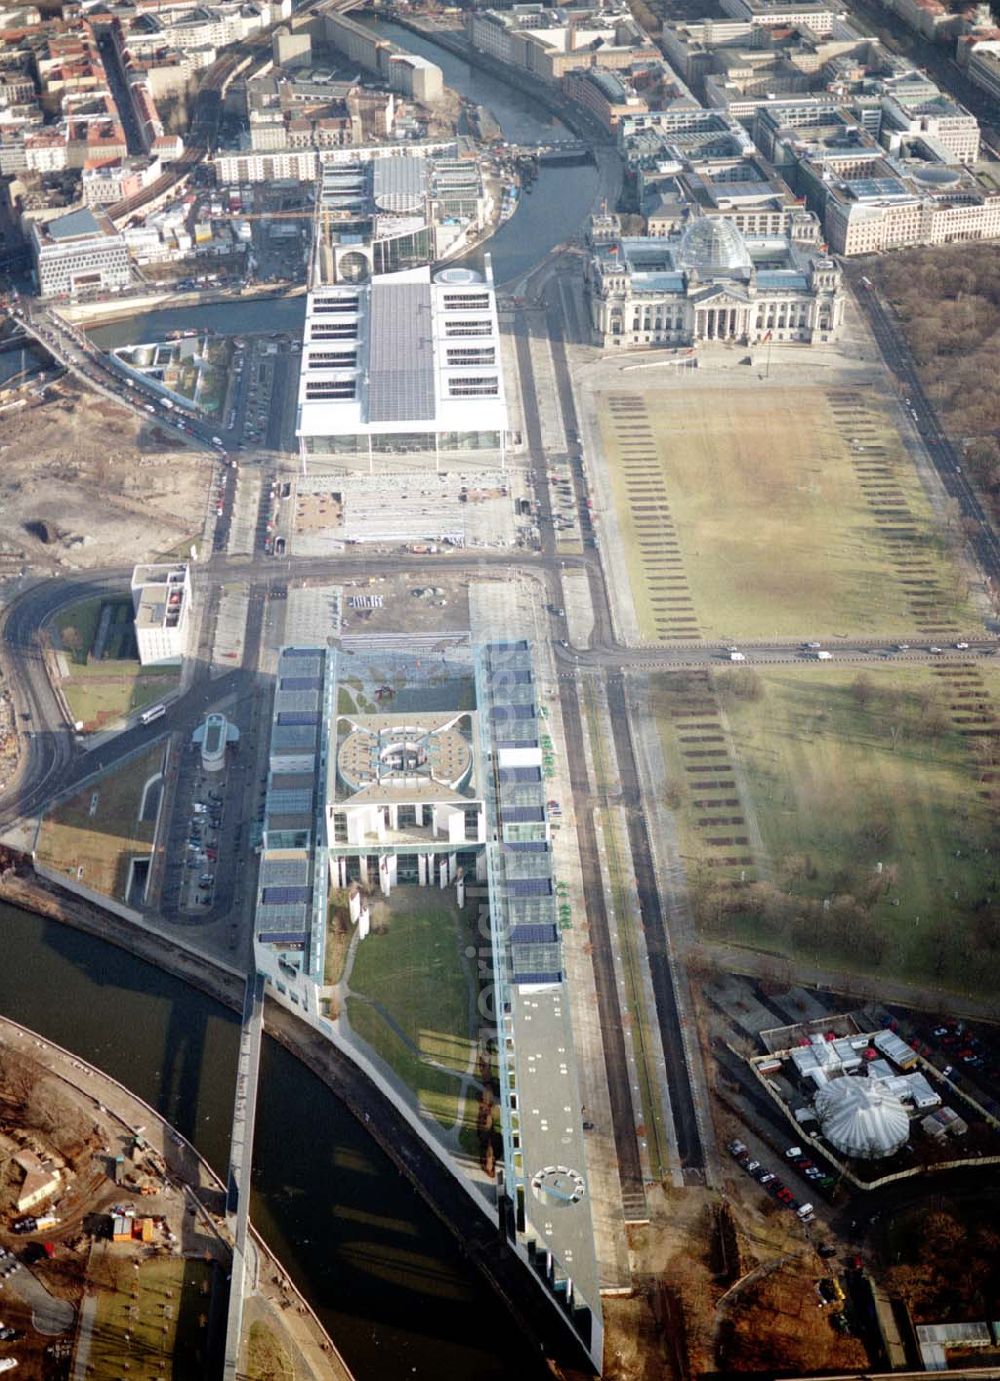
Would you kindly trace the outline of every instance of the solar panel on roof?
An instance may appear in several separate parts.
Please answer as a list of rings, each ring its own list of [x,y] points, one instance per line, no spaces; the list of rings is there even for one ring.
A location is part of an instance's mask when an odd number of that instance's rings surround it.
[[[261,900],[264,905],[308,902],[311,895],[311,888],[303,886],[273,886],[264,888],[261,895]]]
[[[501,820],[506,823],[540,823],[544,821],[545,813],[543,807],[527,806],[503,806],[501,810]]]
[[[318,725],[320,718],[318,711],[280,711],[277,716],[277,723],[282,726],[289,725]]]
[[[508,879],[506,883],[506,890],[508,895],[514,897],[547,896],[551,894],[553,889],[551,877]]]
[[[530,719],[535,717],[535,709],[533,703],[519,704],[521,705],[505,703],[503,704],[495,704],[490,707],[490,718],[496,721],[504,718],[519,719]]]
[[[554,924],[524,924],[514,926],[510,933],[510,942],[515,945],[526,944],[549,944],[558,943],[558,930]]]
[[[503,843],[501,851],[515,853],[541,853],[549,851],[549,844],[545,841],[512,841]]]
[[[278,688],[282,691],[309,690],[317,690],[322,688],[322,677],[296,676],[281,677]]]
[[[375,283],[371,287],[368,406],[368,421],[373,422],[432,421],[435,416],[435,404],[430,285],[425,283]]]
[[[286,944],[299,949],[303,949],[308,938],[308,931],[293,931],[279,932],[259,931],[257,937],[260,942],[271,944]]]
[[[543,971],[515,972],[513,979],[514,983],[520,985],[553,985],[561,983],[563,977],[561,969],[552,971]]]
[[[537,766],[523,766],[510,768],[501,768],[498,772],[498,779],[501,784],[510,783],[533,783],[541,781],[541,768]]]
[[[299,658],[306,657],[317,658],[323,655],[321,649],[309,648],[304,647],[298,648],[284,648],[281,653],[282,658]]]

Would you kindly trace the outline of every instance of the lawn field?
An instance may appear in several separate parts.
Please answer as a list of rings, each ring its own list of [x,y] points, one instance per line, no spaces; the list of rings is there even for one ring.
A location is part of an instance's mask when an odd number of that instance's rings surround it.
[[[476,994],[461,956],[468,939],[458,911],[438,889],[403,886],[395,888],[382,915],[380,905],[374,912],[375,929],[359,943],[348,978],[348,1015],[352,1028],[371,1045],[415,1094],[420,1106],[447,1127],[453,1127],[462,1112],[462,1088],[456,1075],[473,1072],[476,1044],[473,1026]]]
[[[61,688],[71,715],[88,732],[104,727],[160,699],[178,687],[181,671],[179,666],[141,667],[136,650],[130,599],[98,599],[83,601],[60,612],[54,628],[54,641],[67,673],[62,679]],[[93,657],[103,607],[109,611],[99,657]]]
[[[96,1313],[89,1339],[86,1375],[96,1381],[117,1381],[124,1376],[140,1381],[168,1378],[183,1381],[207,1374],[207,1325],[209,1313],[211,1269],[207,1262],[168,1258],[146,1261],[134,1272],[131,1261],[122,1257],[118,1262],[119,1288],[102,1289],[98,1295]]]
[[[177,689],[180,679],[180,667],[142,668],[138,661],[103,661],[88,667],[74,667],[72,676],[62,682],[62,691],[74,720],[87,732],[105,727],[159,700]]]
[[[847,967],[964,987],[995,986],[995,946],[1000,939],[1000,842],[993,788],[996,741],[987,733],[1000,697],[1000,675],[973,665],[968,669],[911,667],[854,670],[808,667],[754,670],[740,682],[719,674],[682,706],[676,678],[659,678],[652,697],[667,764],[669,803],[675,810],[695,907],[706,933],[785,955],[805,955]]]
[[[928,499],[882,400],[829,386],[746,385],[724,388],[699,384],[599,396],[602,440],[640,635],[644,640],[832,637],[840,632],[900,636],[933,629],[935,637],[972,625],[961,577],[935,529]]]
[[[155,828],[155,813],[149,808],[156,799],[155,792],[148,797],[144,820],[139,818],[146,783],[162,771],[165,749],[162,742],[133,757],[114,772],[93,781],[80,792],[56,804],[42,819],[36,850],[39,861],[56,870],[71,875],[91,889],[124,901],[131,858],[151,855]]]

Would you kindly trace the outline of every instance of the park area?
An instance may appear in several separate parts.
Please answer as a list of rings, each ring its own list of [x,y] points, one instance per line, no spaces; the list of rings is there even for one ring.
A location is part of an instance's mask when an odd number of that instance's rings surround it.
[[[90,889],[123,902],[128,899],[131,860],[151,858],[154,840],[165,751],[163,741],[132,756],[113,771],[92,780],[77,793],[57,803],[42,818],[35,851],[38,862],[60,873],[69,875]]]
[[[110,726],[177,689],[182,669],[178,666],[143,667],[138,660],[131,601],[129,597],[87,599],[59,613],[53,625],[53,641],[61,674],[61,689],[72,717],[85,733]]]
[[[858,669],[805,666],[654,678],[651,700],[666,758],[667,800],[677,818],[693,904],[705,936],[795,958],[963,990],[992,987],[993,960],[1000,937],[1000,840],[996,811],[998,773],[995,707],[1000,677],[972,664]]]
[[[700,380],[599,396],[603,447],[641,640],[829,638],[839,634],[946,636],[969,625],[965,587],[886,402],[874,390],[803,383],[795,386],[707,374]]]
[[[347,976],[347,1013],[352,1030],[369,1044],[415,1097],[419,1108],[451,1131],[476,1126],[476,1101],[474,1095],[466,1108],[464,1075],[476,1076],[477,985],[472,960],[466,957],[465,947],[476,944],[476,933],[466,914],[458,910],[451,895],[438,889],[403,886],[395,888],[389,900],[372,902],[372,932],[357,945]]]
[[[85,1303],[81,1318],[79,1350],[86,1347],[85,1372],[78,1367],[78,1373],[96,1381],[116,1381],[125,1375],[132,1381],[185,1381],[208,1374],[207,1339],[212,1287],[210,1263],[173,1257],[153,1259],[137,1264],[123,1256],[115,1258],[107,1254],[101,1274],[110,1281]]]

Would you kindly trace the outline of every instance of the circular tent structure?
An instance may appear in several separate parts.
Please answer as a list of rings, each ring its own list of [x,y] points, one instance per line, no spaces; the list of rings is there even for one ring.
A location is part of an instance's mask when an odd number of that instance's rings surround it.
[[[745,241],[740,231],[731,221],[718,217],[702,217],[691,222],[684,231],[677,250],[676,261],[680,269],[692,269],[709,276],[713,274],[742,274],[752,270],[752,261]]]
[[[900,1100],[888,1091],[877,1081],[861,1077],[844,1076],[823,1086],[815,1097],[815,1109],[824,1135],[832,1147],[847,1156],[859,1159],[879,1159],[892,1155],[907,1141],[909,1134],[909,1117]]]

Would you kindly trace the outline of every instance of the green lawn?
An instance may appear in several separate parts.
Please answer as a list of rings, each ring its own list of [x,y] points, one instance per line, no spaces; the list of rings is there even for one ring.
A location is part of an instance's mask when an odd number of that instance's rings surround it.
[[[77,665],[85,665],[96,635],[102,607],[107,601],[102,598],[94,598],[72,605],[60,612],[55,623],[58,645]]]
[[[928,592],[936,616],[966,628],[970,621],[962,580],[938,535],[920,481],[883,404],[875,394],[863,400],[863,418],[848,420],[840,394],[835,417],[828,390],[816,386],[719,389],[693,385],[643,393],[599,397],[602,433],[636,616],[644,640],[699,636],[714,639],[829,636],[850,631],[890,635],[912,634],[920,623],[913,602]],[[890,548],[888,515],[908,532],[902,548]],[[869,463],[880,468],[877,477],[863,468]]]
[[[968,686],[984,687],[995,704],[1000,678],[977,668],[978,679],[950,682],[928,668],[876,668],[869,670],[800,667],[756,671],[748,683],[757,695],[734,694],[724,674],[714,679],[722,701],[725,757],[712,760],[736,767],[730,786],[701,790],[694,779],[712,780],[712,768],[685,771],[696,734],[670,715],[672,694],[668,678],[660,678],[654,697],[668,768],[670,804],[675,807],[698,917],[708,932],[759,948],[835,961],[838,965],[969,986],[995,984],[995,946],[1000,940],[1000,837],[976,760],[987,738],[969,739],[955,727],[953,705],[967,706]],[[717,865],[743,851],[752,855],[757,869]],[[711,721],[701,713],[698,727],[715,742]],[[749,840],[745,847],[711,842],[738,837]],[[733,886],[742,871],[750,887]],[[755,848],[755,822],[763,848]]]
[[[43,817],[36,848],[39,860],[57,870],[78,877],[86,886],[124,901],[130,858],[151,854],[154,836],[154,822],[138,820],[145,783],[161,771],[165,752],[162,742],[128,760],[123,766],[89,784],[81,792],[58,803]]]
[[[368,1041],[417,1095],[421,1105],[446,1125],[453,1126],[460,1113],[456,1101],[460,1086],[451,1071],[465,1073],[471,1069],[475,1051],[475,1033],[470,1030],[470,987],[460,955],[469,938],[455,908],[435,889],[406,886],[396,888],[389,900],[385,933],[373,932],[359,944],[349,979],[348,1013],[352,1027]]]
[[[103,661],[87,667],[74,666],[72,676],[62,682],[62,688],[68,707],[76,722],[82,723],[85,731],[92,731],[115,722],[174,691],[179,683],[181,670],[180,666],[143,668],[138,661]]]
[[[456,1076],[430,1063],[415,1052],[383,1018],[378,1011],[360,998],[350,996],[347,1001],[348,1016],[352,1029],[374,1049],[413,1093],[420,1111],[433,1117],[446,1129],[454,1128],[463,1112],[461,1086]]]
[[[138,661],[130,598],[86,600],[61,612],[54,624],[54,639],[69,664],[69,674],[62,679],[61,687],[71,714],[89,732],[113,723],[159,699],[173,690],[179,683],[181,668],[177,666],[143,668]],[[109,606],[113,610],[100,660],[90,659],[101,618],[102,608]]]
[[[178,1381],[205,1375],[208,1362],[206,1346],[210,1296],[208,1292],[211,1272],[207,1262],[165,1257],[143,1262],[137,1273],[123,1255],[116,1271],[119,1289],[101,1289],[89,1347],[87,1376],[95,1381],[117,1381],[125,1375],[134,1381],[174,1378]]]

